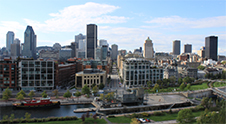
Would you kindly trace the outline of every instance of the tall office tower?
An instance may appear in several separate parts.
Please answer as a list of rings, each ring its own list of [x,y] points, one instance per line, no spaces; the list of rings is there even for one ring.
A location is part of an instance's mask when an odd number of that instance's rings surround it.
[[[79,35],[75,35],[75,42],[77,46],[76,48],[80,47],[79,46],[79,40],[87,39],[86,38],[86,36],[80,33]]]
[[[173,54],[176,55],[180,55],[180,42],[182,41],[178,40],[174,40],[176,41],[173,41]]]
[[[108,51],[108,46],[106,45],[102,45],[101,54],[101,58],[102,60],[106,60]]]
[[[72,58],[77,57],[77,52],[76,54],[77,50],[76,49],[77,47],[75,42],[71,42],[71,56]]]
[[[6,35],[6,48],[8,51],[9,52],[11,51],[10,47],[11,49],[11,44],[13,44],[14,38],[14,32],[10,31],[8,31]]]
[[[108,45],[107,40],[101,39],[99,40],[98,41],[98,46],[100,46],[107,45],[108,47]]]
[[[205,58],[205,47],[203,46],[200,48],[200,51],[199,49],[197,53],[200,57]]]
[[[218,37],[216,36],[208,36],[210,37],[206,37],[205,40],[205,58],[210,59],[217,61],[218,49]]]
[[[153,58],[154,56],[154,52],[152,40],[150,40],[149,36],[145,41],[144,45],[144,49],[143,56],[146,58]]]
[[[85,51],[86,47],[86,39],[82,39],[84,40],[79,40],[79,48],[81,51]]]
[[[96,56],[95,60],[100,61],[101,61],[101,51],[102,47],[100,46],[98,46],[95,50],[95,58]]]
[[[118,45],[114,44],[111,46],[112,50],[112,56],[111,57],[113,61],[116,61],[117,60],[118,50]]]
[[[32,58],[36,59],[36,42],[37,38],[36,40],[37,36],[35,34],[33,29],[32,26],[30,26],[28,25],[24,33],[24,42],[22,54],[24,56],[29,58],[33,57]]]
[[[95,55],[95,50],[97,46],[97,25],[93,24],[88,24],[87,26],[87,30],[86,41],[87,39],[86,48],[86,58],[91,58],[95,59],[96,58]]]
[[[190,44],[185,44],[184,47],[184,53],[192,53],[192,45]]]
[[[18,58],[16,57],[20,56],[20,40],[17,38],[16,38],[13,43],[12,45],[11,43],[11,57]]]

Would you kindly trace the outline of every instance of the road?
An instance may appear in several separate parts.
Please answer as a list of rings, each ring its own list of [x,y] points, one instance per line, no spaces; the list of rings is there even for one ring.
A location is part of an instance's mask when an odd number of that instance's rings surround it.
[[[120,83],[120,79],[118,75],[116,65],[113,65],[112,72],[112,73],[107,76],[110,76],[111,78],[111,80],[109,84],[108,85],[107,84],[105,88],[109,90],[116,90],[120,88],[122,88],[120,84],[118,83]]]

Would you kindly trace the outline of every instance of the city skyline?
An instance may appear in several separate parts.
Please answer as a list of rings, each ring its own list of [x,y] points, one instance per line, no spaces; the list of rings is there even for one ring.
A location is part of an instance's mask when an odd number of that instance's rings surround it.
[[[29,2],[21,0],[23,1],[1,1],[0,8],[0,13],[1,17],[0,22],[0,38],[1,48],[6,45],[6,33],[9,31],[13,31],[15,35],[15,38],[19,38],[22,44],[24,41],[23,33],[27,25],[32,26],[37,36],[37,46],[51,46],[55,43],[59,43],[62,45],[70,45],[70,43],[74,41],[74,36],[80,34],[78,33],[86,34],[86,25],[92,23],[98,25],[98,40],[103,39],[108,41],[109,45],[115,44],[119,45],[119,49],[133,50],[143,46],[143,42],[148,36],[152,40],[155,52],[172,52],[172,41],[177,40],[181,40],[181,52],[182,54],[184,44],[192,44],[192,51],[196,52],[203,46],[205,46],[205,37],[212,36],[218,36],[218,55],[226,55],[225,45],[226,47],[225,18],[225,1],[218,0],[216,1],[211,0],[209,1],[172,1],[174,0],[150,1],[146,0],[140,1],[134,1],[130,2],[126,1],[107,1],[99,0],[95,2],[83,1],[79,1],[73,2],[68,0],[66,1],[58,1],[53,4],[53,1],[45,1],[44,5],[42,0]],[[25,4],[26,2],[26,7],[20,7]],[[216,9],[209,9],[211,8],[218,8]]]

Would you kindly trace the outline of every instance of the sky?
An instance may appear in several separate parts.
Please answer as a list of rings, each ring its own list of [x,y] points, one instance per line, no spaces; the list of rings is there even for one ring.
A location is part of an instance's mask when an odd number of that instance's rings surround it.
[[[226,0],[95,0],[91,1],[81,0],[0,0],[0,46],[1,48],[6,46],[6,35],[8,31],[13,31],[15,34],[15,38],[19,38],[22,44],[24,41],[24,32],[27,25],[32,26],[37,37],[37,46],[53,46],[54,43],[60,43],[62,46],[67,45],[74,41],[74,36],[80,34],[78,33],[86,34],[86,24],[96,24],[98,27],[98,39],[104,39],[108,41],[109,45],[117,44],[119,49],[133,50],[143,46],[144,42],[149,36],[152,41],[155,52],[172,52],[172,41],[177,40],[181,40],[181,52],[183,52],[184,44],[192,44],[192,48],[193,52],[197,52],[202,46],[205,46],[205,37],[212,36],[218,36],[218,55],[226,55]]]

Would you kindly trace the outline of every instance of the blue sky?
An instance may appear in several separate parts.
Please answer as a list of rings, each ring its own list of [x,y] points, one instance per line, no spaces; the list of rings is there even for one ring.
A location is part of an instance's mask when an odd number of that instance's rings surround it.
[[[51,46],[55,43],[59,43],[62,45],[68,45],[74,41],[74,36],[80,33],[86,34],[86,24],[94,23],[98,25],[98,39],[106,39],[110,45],[115,44],[119,45],[119,49],[133,50],[137,48],[142,47],[144,42],[148,36],[152,39],[154,46],[154,50],[157,52],[172,52],[172,40],[181,40],[181,53],[183,50],[183,45],[187,43],[192,44],[193,52],[195,52],[205,45],[205,37],[213,35],[218,36],[218,54],[222,55],[226,55],[226,0],[97,0],[92,2],[83,0],[20,0],[0,0],[0,47],[6,46],[6,35],[7,31],[13,31],[15,34],[15,38],[19,38],[23,44],[24,40],[24,32],[27,25],[31,25],[33,28],[37,36],[37,46]]]

